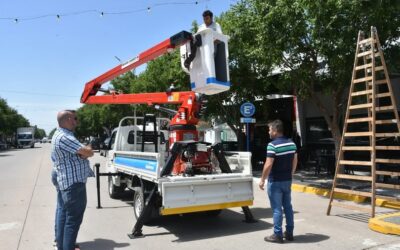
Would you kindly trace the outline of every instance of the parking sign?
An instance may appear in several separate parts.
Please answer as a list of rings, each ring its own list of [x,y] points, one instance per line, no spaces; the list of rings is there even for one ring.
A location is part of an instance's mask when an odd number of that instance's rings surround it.
[[[240,110],[241,114],[245,117],[250,117],[254,115],[255,113],[255,107],[252,103],[248,102],[241,104]]]

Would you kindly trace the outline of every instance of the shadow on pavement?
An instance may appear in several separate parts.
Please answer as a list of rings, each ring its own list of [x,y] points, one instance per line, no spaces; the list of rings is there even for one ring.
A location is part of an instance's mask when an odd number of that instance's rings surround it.
[[[0,158],[1,157],[14,156],[12,154],[0,154]]]
[[[348,219],[355,221],[356,221],[368,224],[369,223],[369,219],[371,218],[369,213],[353,213],[349,214],[341,214],[335,215],[338,217]],[[376,212],[375,214],[376,216],[383,215],[391,212],[385,212]]]
[[[321,234],[307,233],[306,234],[300,235],[296,235],[295,234],[293,243],[313,243],[322,241],[326,240],[330,238],[329,236]],[[285,243],[287,242],[289,241],[285,241]]]
[[[155,220],[148,226],[153,227],[151,226],[163,227],[171,234],[175,235],[178,238],[172,242],[180,242],[197,241],[197,240],[223,237],[231,235],[238,235],[246,233],[264,230],[272,227],[272,225],[258,219],[271,215],[270,209],[256,209],[252,208],[251,210],[258,223],[244,223],[244,215],[242,212],[238,212],[226,209],[222,211],[219,216],[208,216],[207,213],[195,213],[179,215],[174,215],[161,217]],[[145,227],[143,227],[146,237],[160,235],[156,234],[146,235]]]
[[[118,243],[112,240],[110,240],[98,238],[99,239],[94,239],[94,241],[80,242],[78,243],[79,245],[82,249],[87,249],[106,250],[111,250],[119,248],[126,247],[130,245],[129,243]]]

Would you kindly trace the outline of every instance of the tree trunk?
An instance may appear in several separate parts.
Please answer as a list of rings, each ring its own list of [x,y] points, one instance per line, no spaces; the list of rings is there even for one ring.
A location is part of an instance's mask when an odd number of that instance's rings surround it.
[[[333,91],[332,95],[333,99],[333,110],[332,115],[331,117],[327,109],[326,104],[322,103],[319,96],[314,91],[312,94],[312,102],[318,107],[327,123],[328,127],[332,133],[332,137],[334,141],[335,149],[335,153],[336,159],[337,159],[340,147],[341,137],[341,133],[339,124],[341,100],[342,92],[342,90],[336,90],[338,91]]]

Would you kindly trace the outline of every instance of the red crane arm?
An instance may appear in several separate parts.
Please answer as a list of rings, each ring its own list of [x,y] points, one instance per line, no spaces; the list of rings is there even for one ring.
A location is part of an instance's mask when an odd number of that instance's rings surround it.
[[[84,91],[81,97],[81,103],[86,103],[96,95],[102,84],[103,84],[113,79],[118,76],[127,72],[133,69],[170,51],[192,39],[192,34],[185,31],[180,32],[149,49],[141,53],[136,57],[132,59],[127,62],[117,66],[101,75],[86,83]],[[105,100],[108,98],[101,97]],[[106,103],[104,102],[96,102],[99,103]]]

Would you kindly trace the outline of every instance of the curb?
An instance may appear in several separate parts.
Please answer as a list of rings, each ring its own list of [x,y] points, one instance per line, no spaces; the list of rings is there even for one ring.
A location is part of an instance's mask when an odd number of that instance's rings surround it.
[[[320,196],[329,197],[330,193],[330,189],[314,187],[309,186],[300,184],[293,183],[292,186],[292,191],[320,195]],[[358,203],[368,202],[369,198],[361,196],[341,193],[337,192],[335,192],[334,198],[339,199],[351,201]],[[376,206],[400,210],[400,202],[388,201],[389,200],[380,199],[376,199]]]
[[[393,223],[385,221],[384,220],[384,219],[392,217],[400,217],[400,213],[391,213],[393,214],[388,214],[369,219],[369,221],[368,225],[371,230],[386,234],[400,235],[400,225],[398,224]]]

